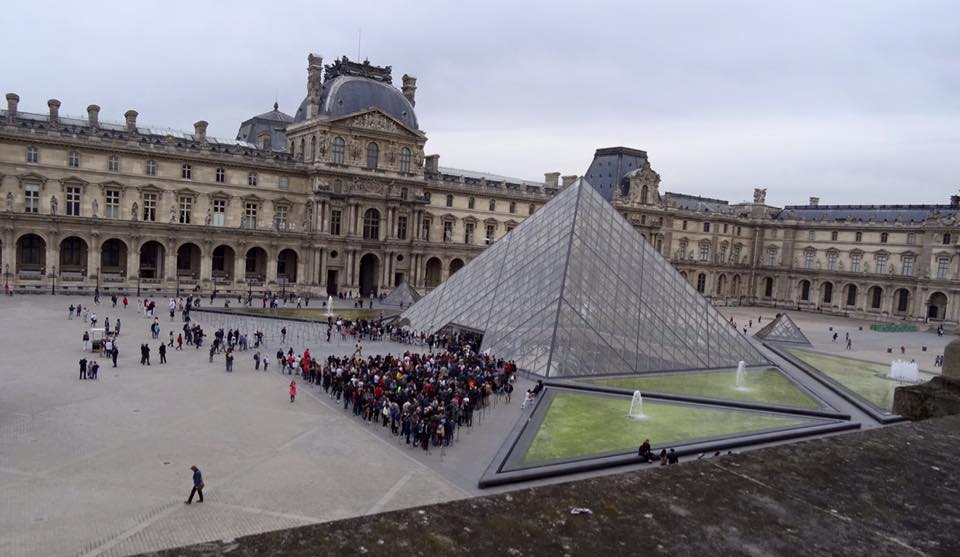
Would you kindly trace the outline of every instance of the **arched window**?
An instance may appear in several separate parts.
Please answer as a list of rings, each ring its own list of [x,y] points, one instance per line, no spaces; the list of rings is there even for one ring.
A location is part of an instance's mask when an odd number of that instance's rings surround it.
[[[363,221],[363,239],[368,240],[375,240],[379,239],[380,214],[377,209],[371,208],[364,212]]]
[[[343,165],[345,156],[345,140],[341,137],[337,137],[333,140],[332,149],[333,164]]]
[[[372,170],[378,168],[379,154],[379,148],[377,144],[373,142],[368,144],[367,151],[367,161],[366,168]]]
[[[803,280],[800,285],[801,289],[800,296],[801,301],[809,301],[810,297],[810,289],[811,283],[807,280]]]
[[[641,189],[641,198],[640,200],[641,204],[647,204],[648,194],[648,187],[647,185],[643,185]]]
[[[703,293],[705,292],[706,279],[706,275],[703,273],[699,273],[697,279],[697,284],[696,288],[698,292]]]
[[[312,136],[311,139],[309,155],[309,159],[310,161],[314,161],[316,157],[316,136]]]
[[[403,147],[400,151],[399,163],[400,165],[400,173],[410,173],[411,157],[411,152],[409,148]]]

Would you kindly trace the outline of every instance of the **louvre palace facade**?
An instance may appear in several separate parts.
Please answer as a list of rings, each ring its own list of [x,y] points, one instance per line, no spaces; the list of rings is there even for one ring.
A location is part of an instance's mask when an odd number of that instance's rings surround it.
[[[197,121],[192,134],[145,127],[131,109],[118,122],[101,120],[99,106],[88,105],[84,119],[60,115],[60,101],[51,98],[44,113],[22,110],[16,93],[6,94],[7,108],[0,112],[0,260],[4,283],[17,292],[118,292],[226,294],[290,291],[314,294],[387,292],[404,281],[421,291],[432,290],[579,177],[548,172],[540,182],[440,166],[438,155],[425,155],[426,139],[415,114],[417,79],[405,74],[395,88],[392,69],[342,58],[325,65],[319,56],[309,55],[305,98],[292,116],[274,108],[241,123],[235,140],[208,137],[206,121]],[[765,190],[755,190],[752,202],[739,203],[660,191],[660,179],[643,151],[618,147],[598,150],[583,177],[620,211],[661,255],[669,259],[699,291],[717,303],[774,305],[892,320],[958,321],[960,196],[943,205],[880,206],[828,206],[812,198],[807,205],[776,208],[765,204]]]

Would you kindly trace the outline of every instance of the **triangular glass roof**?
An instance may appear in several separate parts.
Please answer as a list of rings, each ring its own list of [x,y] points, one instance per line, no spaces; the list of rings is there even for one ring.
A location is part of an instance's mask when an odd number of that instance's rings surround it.
[[[422,297],[417,291],[404,281],[386,296],[382,302],[385,305],[394,305],[404,307],[408,307],[419,301]]]
[[[741,360],[750,365],[767,363],[763,356],[712,307],[599,193],[581,178],[401,315],[412,329],[432,333],[452,323],[484,331],[482,347],[536,375],[556,377],[734,366]]]
[[[784,342],[802,344],[811,344],[792,319],[786,313],[782,313],[771,322],[755,333],[756,337],[763,340],[778,342]]]

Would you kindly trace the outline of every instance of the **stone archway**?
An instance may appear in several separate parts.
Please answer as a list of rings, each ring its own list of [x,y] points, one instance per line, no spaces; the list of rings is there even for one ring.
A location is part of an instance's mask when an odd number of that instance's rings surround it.
[[[901,288],[894,291],[893,308],[893,312],[902,314],[909,313],[910,301],[910,291],[905,288]]]
[[[463,260],[459,258],[454,258],[449,265],[449,276],[451,276],[458,271],[463,268],[465,264]]]
[[[798,289],[798,302],[810,302],[811,282],[805,279],[799,282]]]
[[[278,280],[284,280],[289,284],[297,283],[297,275],[298,255],[293,249],[287,248],[278,253],[277,264],[277,276]]]
[[[159,242],[151,240],[143,244],[140,249],[139,258],[139,269],[140,277],[144,279],[162,279],[165,275],[164,270],[165,250],[164,246]]]
[[[945,294],[941,292],[935,292],[929,297],[928,302],[927,318],[933,320],[942,321],[946,319],[946,313],[948,300]]]
[[[124,279],[127,275],[127,263],[128,249],[126,244],[122,241],[116,238],[111,238],[101,244],[100,257],[100,279],[106,281],[119,281]]]
[[[16,244],[16,272],[22,278],[41,278],[45,271],[46,263],[46,242],[43,238],[36,234],[26,234],[17,239]]]
[[[821,287],[821,305],[833,305],[834,287],[833,283],[829,282],[824,282]]]
[[[58,272],[61,277],[71,279],[82,279],[87,275],[88,247],[87,242],[76,236],[71,236],[61,240],[59,251],[59,267]]]
[[[248,249],[245,255],[244,280],[250,280],[263,282],[266,278],[267,260],[267,253],[263,248],[255,246]]]
[[[438,258],[432,257],[426,261],[425,268],[425,286],[429,288],[433,288],[440,285],[442,278],[442,263]]]
[[[219,282],[231,282],[234,278],[236,255],[234,249],[226,245],[219,245],[213,250],[211,263],[213,280]]]
[[[360,295],[367,296],[372,294],[376,294],[379,282],[380,262],[379,258],[375,255],[371,253],[367,253],[360,259],[359,274],[359,279]]]
[[[200,275],[201,256],[201,250],[196,244],[190,243],[185,243],[178,247],[177,252],[177,260],[176,264],[177,276],[185,278],[189,278],[198,279]]]

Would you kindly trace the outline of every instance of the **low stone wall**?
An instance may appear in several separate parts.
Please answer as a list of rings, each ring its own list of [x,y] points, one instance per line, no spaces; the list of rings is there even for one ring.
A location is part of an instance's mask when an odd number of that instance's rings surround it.
[[[292,529],[153,553],[158,556],[349,555],[420,555],[431,556],[490,555],[529,556],[552,555],[752,555],[844,556],[960,555],[960,505],[956,504],[960,486],[960,415],[807,441],[643,471],[621,474]],[[589,508],[591,513],[571,514],[573,508]]]

